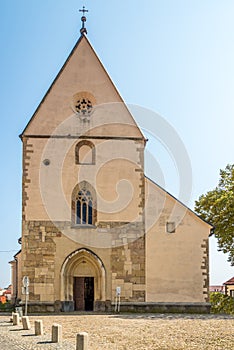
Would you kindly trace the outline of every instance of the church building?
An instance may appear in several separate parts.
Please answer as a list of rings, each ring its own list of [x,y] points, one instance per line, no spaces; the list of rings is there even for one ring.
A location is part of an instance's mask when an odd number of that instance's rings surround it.
[[[114,85],[88,39],[83,15],[81,36],[21,135],[23,151],[22,202],[22,226],[21,249],[12,263],[14,298],[24,304],[25,298],[22,288],[22,279],[29,281],[28,312],[110,311],[120,306],[120,310],[149,311],[209,312],[209,270],[208,239],[213,227],[202,220],[188,208],[144,175],[144,153],[147,141]]]

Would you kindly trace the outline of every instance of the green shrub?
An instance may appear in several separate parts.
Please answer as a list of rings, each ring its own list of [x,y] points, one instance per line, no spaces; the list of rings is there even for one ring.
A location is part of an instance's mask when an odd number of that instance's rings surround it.
[[[14,305],[9,302],[7,302],[3,304],[1,302],[0,305],[0,312],[9,311],[12,309],[13,309]]]
[[[217,313],[234,314],[234,298],[223,294],[219,292],[211,292],[213,293],[210,293],[211,313]]]

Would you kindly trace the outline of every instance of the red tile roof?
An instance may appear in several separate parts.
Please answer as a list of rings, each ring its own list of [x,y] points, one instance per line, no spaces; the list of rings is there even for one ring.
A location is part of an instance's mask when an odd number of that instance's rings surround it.
[[[232,277],[232,278],[224,283],[224,285],[234,285],[234,277]]]
[[[11,294],[11,290],[6,290],[4,293],[4,295],[9,294]]]

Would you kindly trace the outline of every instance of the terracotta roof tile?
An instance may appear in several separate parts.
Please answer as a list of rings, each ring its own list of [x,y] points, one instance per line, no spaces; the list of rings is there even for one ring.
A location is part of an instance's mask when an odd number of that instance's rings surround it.
[[[234,277],[232,277],[232,278],[225,282],[224,285],[234,285]]]

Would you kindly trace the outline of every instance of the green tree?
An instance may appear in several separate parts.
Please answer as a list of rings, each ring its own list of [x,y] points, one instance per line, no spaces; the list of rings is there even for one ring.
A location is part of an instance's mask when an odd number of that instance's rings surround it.
[[[199,216],[213,225],[214,225],[215,229],[214,233],[216,238],[217,238],[219,250],[225,252],[223,253],[228,253],[228,260],[234,267],[234,164],[232,165],[228,164],[224,170],[220,170],[220,179],[218,185],[215,189],[204,194],[199,197],[198,201],[195,202],[195,211]]]
[[[214,313],[219,313],[234,314],[234,298],[230,296],[228,296],[218,292],[212,292],[210,294],[211,312]]]

